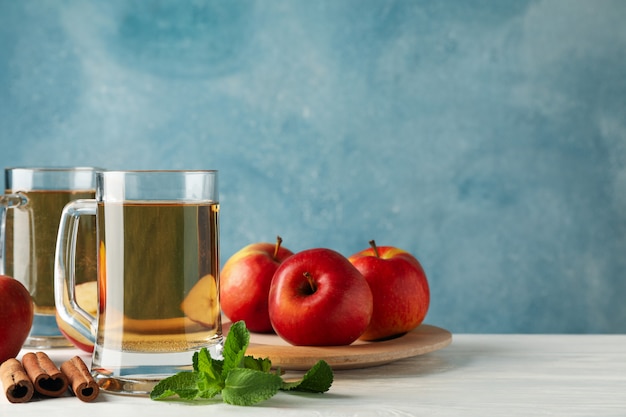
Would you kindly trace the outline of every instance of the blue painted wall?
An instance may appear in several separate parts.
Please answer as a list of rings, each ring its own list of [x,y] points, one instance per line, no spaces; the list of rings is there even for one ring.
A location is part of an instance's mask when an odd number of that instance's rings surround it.
[[[292,251],[324,245],[348,255],[366,247],[370,239],[408,249],[422,261],[432,286],[432,306],[426,321],[459,332],[626,332],[626,2],[620,0],[446,1],[325,0],[321,1],[0,1],[0,165],[94,165],[118,169],[218,168],[221,172],[222,259],[254,241],[273,241],[278,233]]]

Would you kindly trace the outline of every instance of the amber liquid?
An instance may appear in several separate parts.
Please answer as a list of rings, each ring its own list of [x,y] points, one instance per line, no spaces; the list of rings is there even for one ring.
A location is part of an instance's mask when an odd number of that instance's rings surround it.
[[[33,297],[36,315],[41,316],[48,315],[54,317],[55,313],[54,290],[54,260],[57,235],[61,214],[64,206],[72,200],[88,198],[93,200],[95,191],[37,191],[22,192],[27,198],[28,204],[6,211],[6,261],[5,268],[6,274],[15,278],[24,284]],[[78,284],[96,280],[96,221],[91,217],[87,217],[79,223],[76,250],[76,280]]]
[[[216,339],[221,337],[219,298],[218,204],[212,202],[198,203],[143,202],[123,203],[99,202],[97,210],[99,257],[100,309],[94,366],[115,375],[120,365],[119,358],[128,365],[147,366],[150,360],[155,361],[158,356],[146,357],[147,353],[185,352],[209,345]],[[192,356],[186,353],[187,361]]]

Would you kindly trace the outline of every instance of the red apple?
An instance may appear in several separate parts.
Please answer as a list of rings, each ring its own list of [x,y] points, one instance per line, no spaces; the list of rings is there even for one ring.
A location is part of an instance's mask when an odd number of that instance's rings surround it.
[[[21,282],[11,277],[4,275],[0,275],[0,363],[10,358],[16,357],[20,351],[30,331],[34,316],[34,305],[31,297],[28,291]]]
[[[269,315],[274,329],[279,336],[293,345],[326,346],[350,345],[361,335],[368,325],[372,314],[373,306],[372,292],[361,273],[342,255],[330,249],[317,248],[302,251],[285,260],[276,271],[271,285],[269,297]]]
[[[244,320],[249,331],[263,333],[268,333],[273,331],[268,312],[268,299],[272,278],[279,265],[286,259],[291,256],[293,252],[281,246],[282,239],[277,236],[277,242],[273,244],[269,243],[257,243],[246,246],[234,254],[225,264],[220,275],[220,300],[222,311],[232,322]]]
[[[413,255],[406,251],[392,246],[384,246],[378,247],[371,240],[370,247],[349,257],[350,262],[360,271],[369,284],[373,294],[373,315],[368,327],[360,338],[364,340],[378,340],[398,336],[412,330],[421,324],[427,313],[430,301],[430,293],[426,275],[420,263]]]

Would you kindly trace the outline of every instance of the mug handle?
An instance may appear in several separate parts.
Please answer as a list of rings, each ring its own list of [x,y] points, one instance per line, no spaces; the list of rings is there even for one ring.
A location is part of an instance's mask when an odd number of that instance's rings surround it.
[[[28,203],[28,199],[24,194],[17,192],[18,193],[0,195],[0,274],[5,275],[5,238],[6,217],[7,209],[14,208],[26,205]]]
[[[69,202],[64,208],[61,215],[57,238],[55,256],[54,285],[55,305],[60,319],[69,325],[90,341],[95,342],[97,327],[97,319],[78,304],[75,297],[75,288],[76,284],[75,273],[76,241],[80,217],[84,215],[96,215],[97,203],[95,199],[80,199]]]

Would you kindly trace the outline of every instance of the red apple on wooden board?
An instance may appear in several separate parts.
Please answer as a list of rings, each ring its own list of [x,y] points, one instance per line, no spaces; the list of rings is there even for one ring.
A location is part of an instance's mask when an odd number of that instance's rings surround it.
[[[229,258],[222,269],[220,276],[220,302],[223,313],[233,322],[244,320],[249,331],[261,333],[268,333],[273,331],[269,316],[268,305],[268,299],[271,282],[275,272],[281,263],[294,253],[282,245],[282,239],[278,236],[276,243],[254,243],[241,249]]]
[[[357,253],[347,258],[361,272],[369,284],[373,294],[373,315],[368,327],[360,338],[364,340],[378,340],[398,336],[414,329],[422,323],[427,313],[430,302],[430,293],[426,275],[420,263],[413,255],[406,251],[392,246],[385,246],[377,247],[374,241],[370,241],[371,247]]]
[[[34,316],[34,305],[30,294],[21,282],[11,277],[4,275],[0,275],[0,363],[10,358],[16,357],[20,351],[30,331]]]
[[[298,252],[284,261],[275,272],[269,295],[269,315],[274,329],[279,336],[293,345],[324,346],[348,345],[357,340],[369,324],[373,309],[373,300],[372,293],[366,281],[359,271],[341,253],[325,248],[315,248]]]

